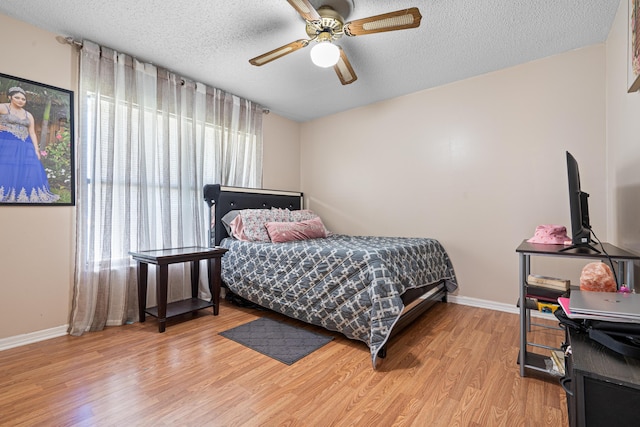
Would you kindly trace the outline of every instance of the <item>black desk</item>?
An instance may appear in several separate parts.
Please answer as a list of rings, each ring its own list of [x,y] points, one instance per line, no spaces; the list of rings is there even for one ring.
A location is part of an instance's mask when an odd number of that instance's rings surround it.
[[[614,425],[618,427],[638,426],[640,418],[638,405],[640,401],[640,360],[620,355],[593,341],[585,334],[569,330],[567,337],[573,353],[566,360],[566,376],[561,383],[567,392],[567,403],[569,414],[570,427],[596,426]]]
[[[167,318],[197,311],[209,307],[213,307],[213,315],[218,315],[219,309],[221,278],[221,258],[228,250],[223,248],[192,247],[163,249],[134,252],[129,253],[134,260],[138,261],[138,292],[139,318],[140,322],[145,322],[145,314],[149,314],[157,318],[159,322],[159,332],[164,332]],[[167,304],[168,268],[169,263],[191,262],[191,278],[192,298],[174,302]],[[199,261],[207,259],[209,286],[212,297],[212,301],[206,301],[198,298],[199,268]],[[148,264],[155,264],[157,273],[156,282],[157,307],[146,308],[148,271]]]

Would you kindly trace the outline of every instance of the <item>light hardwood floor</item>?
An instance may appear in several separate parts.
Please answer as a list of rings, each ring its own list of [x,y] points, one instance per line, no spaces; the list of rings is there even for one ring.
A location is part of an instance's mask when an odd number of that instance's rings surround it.
[[[0,425],[91,426],[209,426],[258,425],[281,426],[568,426],[565,395],[558,383],[530,377],[520,378],[517,362],[519,329],[518,315],[459,305],[439,303],[403,333],[392,340],[387,357],[377,370],[373,371],[367,347],[333,332],[332,342],[289,367],[222,337],[218,333],[264,315],[299,325],[303,324],[272,313],[239,308],[223,303],[218,318],[203,310],[195,319],[169,321],[165,334],[158,333],[156,319],[76,337],[61,337],[0,352]],[[532,334],[537,341],[558,344],[562,339],[561,331],[537,330]],[[323,329],[302,325],[311,330],[329,334]]]

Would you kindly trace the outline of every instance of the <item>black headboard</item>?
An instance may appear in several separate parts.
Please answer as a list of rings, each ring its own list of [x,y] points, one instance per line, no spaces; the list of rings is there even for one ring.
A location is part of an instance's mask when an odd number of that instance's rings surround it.
[[[210,224],[213,223],[213,227],[210,231],[210,245],[215,246],[219,244],[223,238],[228,237],[227,231],[222,223],[221,218],[227,213],[232,210],[245,209],[269,209],[273,207],[294,210],[302,209],[303,201],[303,193],[297,192],[283,191],[221,186],[220,184],[204,185],[204,199],[210,208],[211,219]]]

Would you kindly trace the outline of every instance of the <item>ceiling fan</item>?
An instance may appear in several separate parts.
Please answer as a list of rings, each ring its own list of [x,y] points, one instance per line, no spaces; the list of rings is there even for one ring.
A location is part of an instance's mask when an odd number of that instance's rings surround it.
[[[306,22],[306,32],[310,38],[295,41],[248,60],[252,65],[261,66],[307,46],[312,42],[318,42],[311,50],[311,58],[315,64],[322,67],[333,67],[343,85],[353,83],[357,77],[344,51],[334,42],[343,36],[357,36],[376,33],[414,28],[419,27],[422,16],[416,7],[396,11],[351,21],[345,23],[343,17],[336,9],[342,10],[342,8],[335,7],[332,1],[327,0],[317,9],[307,0],[286,0],[299,13]]]

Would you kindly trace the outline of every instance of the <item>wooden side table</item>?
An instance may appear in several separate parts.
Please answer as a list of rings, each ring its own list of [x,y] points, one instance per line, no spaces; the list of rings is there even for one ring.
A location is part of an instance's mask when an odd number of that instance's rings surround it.
[[[139,316],[140,322],[145,322],[145,313],[157,318],[159,322],[159,332],[165,332],[167,318],[197,311],[209,307],[213,307],[213,315],[218,315],[219,311],[221,279],[221,258],[228,249],[216,247],[212,248],[204,247],[186,247],[182,248],[176,248],[129,252],[133,259],[138,262],[138,294]],[[191,283],[192,297],[187,299],[167,304],[168,272],[168,264],[191,262]],[[212,300],[208,301],[198,298],[199,260],[207,260],[209,284]],[[156,287],[157,307],[146,308],[147,296],[148,268],[149,263],[156,265]]]

